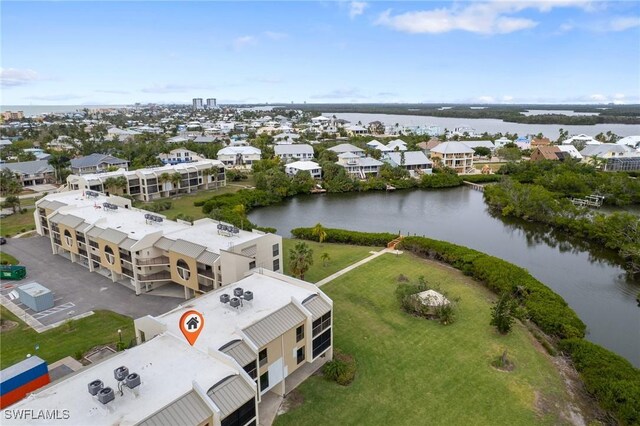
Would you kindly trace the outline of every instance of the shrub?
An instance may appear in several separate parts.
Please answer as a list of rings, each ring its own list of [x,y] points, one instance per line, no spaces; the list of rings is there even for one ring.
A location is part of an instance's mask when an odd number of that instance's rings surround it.
[[[508,293],[503,293],[491,309],[491,319],[490,324],[496,327],[501,334],[506,334],[511,330],[514,320],[513,314],[512,314],[514,307],[513,301]]]
[[[418,283],[409,283],[403,275],[400,276],[406,280],[400,282],[396,288],[396,296],[403,310],[412,315],[430,319],[437,319],[441,324],[445,325],[452,324],[456,320],[455,310],[455,306],[445,293],[435,286],[428,285],[422,276],[418,278]],[[426,306],[416,295],[430,289],[432,289],[442,294],[449,299],[449,304],[436,306]]]
[[[350,384],[354,380],[356,372],[356,364],[355,359],[351,356],[335,350],[334,359],[326,363],[323,367],[323,372],[326,377],[331,380],[336,381],[339,385],[346,386]]]
[[[366,246],[373,246],[386,247],[387,243],[397,238],[397,234],[385,233],[369,233],[336,229],[325,228],[326,236],[324,242],[347,244]],[[318,241],[318,236],[313,234],[313,228],[296,228],[291,230],[292,235],[296,238],[305,240]]]
[[[486,183],[497,182],[501,180],[502,176],[498,174],[477,174],[475,175],[465,175],[463,180],[473,183]]]

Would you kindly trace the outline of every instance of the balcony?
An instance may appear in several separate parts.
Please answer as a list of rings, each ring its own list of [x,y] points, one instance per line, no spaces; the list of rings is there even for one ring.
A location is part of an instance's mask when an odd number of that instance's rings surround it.
[[[171,280],[171,276],[170,272],[166,271],[163,271],[148,275],[143,275],[139,274],[139,281],[141,282],[160,281],[167,280]]]
[[[201,269],[197,269],[197,274],[204,277],[212,279],[215,279],[213,271],[209,271]]]
[[[169,258],[165,256],[159,256],[161,257],[152,258],[138,259],[137,261],[137,265],[139,266],[154,265],[169,265]]]

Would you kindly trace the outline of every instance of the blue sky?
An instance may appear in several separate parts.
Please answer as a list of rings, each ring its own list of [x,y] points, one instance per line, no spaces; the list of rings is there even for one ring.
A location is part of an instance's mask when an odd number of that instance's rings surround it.
[[[580,0],[520,1],[407,2],[351,1],[291,2],[1,2],[1,104],[114,104],[140,102],[187,103],[194,97],[216,97],[219,102],[495,102],[514,103],[523,102],[580,103],[601,102],[640,103],[640,2],[593,2]]]

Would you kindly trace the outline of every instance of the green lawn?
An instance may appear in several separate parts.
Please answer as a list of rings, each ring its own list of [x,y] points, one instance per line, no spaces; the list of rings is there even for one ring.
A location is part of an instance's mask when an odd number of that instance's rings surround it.
[[[304,280],[314,283],[370,255],[370,251],[377,251],[382,248],[355,246],[340,244],[334,244],[326,243],[320,244],[316,242],[304,241],[313,251],[314,263],[304,276]],[[291,275],[288,259],[289,250],[298,242],[302,240],[288,239],[283,239],[283,256],[285,260],[284,264],[284,274]],[[329,253],[330,259],[324,267],[321,257],[324,252]]]
[[[547,355],[535,348],[533,339],[524,327],[518,324],[508,336],[498,335],[490,325],[490,302],[496,298],[490,292],[456,270],[406,254],[399,256],[386,254],[321,287],[334,300],[334,346],[355,357],[358,367],[355,381],[348,387],[342,387],[319,376],[310,377],[299,388],[304,400],[302,405],[277,418],[276,425],[422,425],[427,424],[454,425],[525,425],[562,423],[554,406],[548,407],[551,411],[542,418],[533,405],[537,394],[561,406],[566,397],[562,381]],[[456,323],[448,326],[408,315],[401,310],[394,293],[400,273],[414,281],[423,274],[429,283],[437,284],[451,296],[460,298]],[[515,370],[507,373],[495,370],[489,363],[507,348],[509,358],[515,362]]]
[[[13,236],[19,233],[35,229],[34,212],[32,209],[28,209],[25,213],[16,213],[0,219],[0,235],[5,236]]]
[[[2,252],[0,252],[0,264],[6,264],[15,265],[19,264],[19,261],[14,257],[6,253]]]
[[[84,353],[95,346],[109,344],[116,344],[119,338],[117,330],[121,328],[123,341],[128,343],[135,337],[133,322],[131,318],[108,311],[96,311],[94,315],[74,321],[72,331],[66,324],[39,334],[25,324],[2,305],[0,315],[3,320],[19,321],[19,326],[14,329],[0,333],[0,368],[5,368],[25,358],[27,354],[35,354],[47,361],[49,364],[67,356],[73,356],[79,351]],[[35,350],[35,344],[39,345],[39,350]]]

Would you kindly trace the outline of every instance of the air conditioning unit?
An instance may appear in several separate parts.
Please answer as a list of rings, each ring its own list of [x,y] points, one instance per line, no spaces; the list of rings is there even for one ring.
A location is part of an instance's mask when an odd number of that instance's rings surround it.
[[[140,376],[136,373],[132,373],[127,376],[124,381],[125,386],[129,387],[127,388],[133,389],[137,387],[141,384],[141,380]]]
[[[234,288],[233,292],[235,297],[240,297],[242,296],[244,292],[242,288]]]
[[[251,291],[245,291],[243,297],[246,301],[249,301],[253,299],[253,292]]]
[[[102,404],[106,404],[111,401],[115,399],[115,394],[112,388],[108,387],[104,388],[102,388],[98,393],[97,395],[98,399]]]
[[[100,380],[94,380],[88,384],[88,390],[91,395],[94,396],[104,387],[103,382]]]
[[[230,299],[230,306],[234,308],[237,308],[239,305],[240,307],[240,300],[238,297],[234,297]]]
[[[114,370],[114,377],[117,381],[121,382],[122,381],[129,375],[129,371],[127,367],[123,366],[119,367]]]

